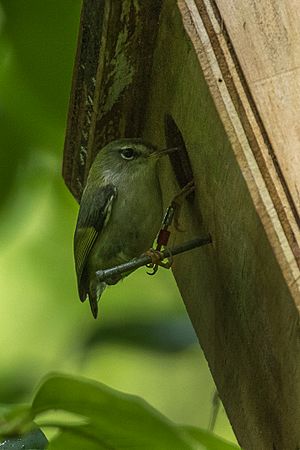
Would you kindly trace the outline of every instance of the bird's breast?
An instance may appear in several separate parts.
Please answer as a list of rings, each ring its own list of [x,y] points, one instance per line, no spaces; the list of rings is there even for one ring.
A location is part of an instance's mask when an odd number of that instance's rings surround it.
[[[112,208],[111,215],[104,229],[98,238],[92,255],[93,265],[97,265],[100,268],[108,268],[129,260],[134,257],[138,256],[150,248],[159,230],[162,218],[162,196],[157,176],[150,178],[145,177],[143,181],[140,185],[124,183],[118,186],[118,194]]]

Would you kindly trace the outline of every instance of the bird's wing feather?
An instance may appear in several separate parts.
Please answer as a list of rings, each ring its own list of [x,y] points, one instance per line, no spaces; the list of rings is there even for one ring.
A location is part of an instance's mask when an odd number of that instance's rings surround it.
[[[85,278],[84,274],[87,260],[95,242],[102,230],[107,224],[111,214],[112,206],[117,194],[116,186],[109,184],[92,191],[86,190],[83,195],[80,206],[79,214],[74,236],[74,253],[78,287],[80,297],[83,302],[86,297],[86,293]]]

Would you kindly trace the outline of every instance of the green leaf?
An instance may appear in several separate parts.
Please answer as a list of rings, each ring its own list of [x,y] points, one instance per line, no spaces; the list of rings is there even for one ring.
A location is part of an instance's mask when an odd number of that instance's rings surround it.
[[[210,450],[240,450],[240,447],[234,444],[228,442],[224,440],[212,433],[208,431],[200,429],[195,427],[186,426],[181,428],[198,442],[205,446],[205,449]]]
[[[0,436],[14,436],[23,434],[26,432],[37,426],[33,422],[29,405],[14,405],[7,407],[2,406],[0,414]]]
[[[0,422],[0,433],[23,434],[23,436],[15,437],[0,444],[1,449],[20,449],[36,450],[46,448],[47,441],[44,435],[36,429],[28,433],[29,429],[36,426],[32,419],[37,420],[41,426],[52,426],[60,430],[49,444],[49,450],[64,450],[68,449],[77,450],[115,450],[133,448],[155,450],[238,450],[237,446],[221,439],[209,432],[192,427],[184,427],[174,424],[143,400],[135,396],[123,393],[96,382],[85,379],[61,375],[51,375],[44,380],[35,395],[31,408],[24,406],[2,408],[2,416]],[[55,409],[55,415],[47,419],[46,413],[50,414]]]
[[[51,441],[48,450],[65,450],[69,449],[76,450],[108,450],[108,447],[102,446],[97,440],[96,442],[92,440],[88,437],[79,436],[73,431],[66,431],[60,434]]]
[[[48,442],[45,436],[41,430],[37,429],[24,436],[7,440],[0,444],[0,449],[3,450],[44,450],[47,446]]]
[[[135,396],[122,393],[97,382],[60,375],[52,375],[43,382],[35,396],[32,406],[32,414],[36,416],[47,411],[55,409],[69,412],[89,419],[89,424],[71,428],[66,424],[67,430],[60,435],[56,440],[53,448],[67,448],[60,443],[79,435],[81,439],[89,441],[91,450],[93,443],[97,443],[98,448],[112,449],[133,448],[157,450],[172,450],[176,449],[185,450],[199,450],[203,447],[195,443],[196,441],[182,430],[141,399]],[[90,448],[86,446],[81,448]]]

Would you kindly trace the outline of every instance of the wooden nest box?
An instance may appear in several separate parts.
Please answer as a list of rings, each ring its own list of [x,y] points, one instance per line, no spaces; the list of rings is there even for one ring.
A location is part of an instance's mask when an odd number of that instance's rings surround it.
[[[119,137],[141,137],[161,147],[181,139],[186,148],[196,186],[195,198],[186,202],[182,216],[184,232],[176,234],[176,241],[183,241],[210,231],[214,244],[177,257],[173,271],[188,312],[205,354],[225,408],[241,446],[246,450],[296,450],[300,448],[300,331],[299,320],[300,298],[300,235],[299,231],[300,195],[300,133],[299,116],[300,94],[300,21],[299,8],[286,0],[279,2],[252,0],[146,0],[102,1],[84,0],[73,81],[64,154],[63,176],[73,195],[79,201],[93,157],[105,143]],[[182,161],[177,164],[177,180],[169,161],[164,161],[159,169],[166,205],[177,190]]]

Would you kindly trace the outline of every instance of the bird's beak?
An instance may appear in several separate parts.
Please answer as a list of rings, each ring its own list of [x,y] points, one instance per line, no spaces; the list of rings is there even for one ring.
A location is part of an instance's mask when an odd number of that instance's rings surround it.
[[[155,151],[153,155],[154,157],[159,158],[163,157],[164,156],[179,150],[181,149],[178,147],[171,147],[173,148],[168,148],[160,150]]]

